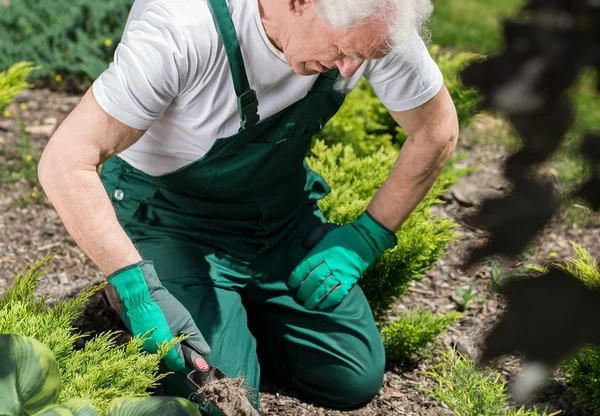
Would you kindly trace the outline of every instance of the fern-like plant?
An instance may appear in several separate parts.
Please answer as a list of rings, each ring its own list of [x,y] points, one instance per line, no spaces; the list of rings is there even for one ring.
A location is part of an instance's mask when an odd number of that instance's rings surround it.
[[[75,341],[80,337],[88,334],[79,334],[72,324],[81,314],[85,304],[91,296],[103,288],[105,284],[95,285],[74,298],[60,301],[54,306],[49,306],[45,296],[36,296],[36,290],[39,280],[45,273],[44,267],[54,255],[49,255],[19,273],[12,284],[0,298],[0,333],[20,335],[33,338],[47,346],[54,355],[59,369],[62,382],[60,396],[57,403],[65,403],[70,399],[75,398],[87,400],[99,411],[104,414],[111,400],[125,396],[145,397],[150,395],[149,390],[165,375],[158,373],[160,360],[175,342],[180,342],[182,338],[177,338],[171,343],[160,346],[158,354],[148,354],[141,349],[145,339],[138,336],[122,346],[117,345],[116,340],[119,333],[115,331],[106,332],[96,336],[86,343],[83,349],[75,350]]]

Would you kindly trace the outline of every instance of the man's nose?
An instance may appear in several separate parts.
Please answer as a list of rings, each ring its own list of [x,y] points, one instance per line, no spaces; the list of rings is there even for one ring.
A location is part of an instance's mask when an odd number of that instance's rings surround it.
[[[358,69],[364,61],[355,59],[351,57],[345,57],[342,59],[336,61],[336,65],[339,70],[341,75],[345,77],[349,77],[353,75]]]

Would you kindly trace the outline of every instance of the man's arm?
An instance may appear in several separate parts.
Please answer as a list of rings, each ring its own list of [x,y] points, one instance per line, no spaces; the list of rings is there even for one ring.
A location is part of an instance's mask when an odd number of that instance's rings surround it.
[[[371,215],[383,225],[394,232],[398,230],[416,207],[424,198],[436,180],[449,159],[455,147],[459,133],[458,121],[455,107],[445,85],[436,96],[424,104],[412,110],[401,112],[390,111],[391,115],[405,131],[408,137],[390,174],[371,201],[367,209]]]
[[[107,276],[112,272],[141,260],[136,248],[119,223],[111,203],[97,173],[98,166],[109,158],[130,146],[140,138],[144,132],[127,126],[109,115],[99,106],[90,87],[80,102],[59,127],[49,141],[43,152],[38,168],[38,174],[41,186],[53,204],[69,233],[79,246]]]

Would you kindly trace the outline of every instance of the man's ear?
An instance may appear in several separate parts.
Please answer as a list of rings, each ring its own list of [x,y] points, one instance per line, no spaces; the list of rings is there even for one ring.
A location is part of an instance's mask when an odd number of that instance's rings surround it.
[[[301,16],[305,10],[315,3],[311,0],[288,0],[289,2],[289,10],[293,12],[295,16]]]

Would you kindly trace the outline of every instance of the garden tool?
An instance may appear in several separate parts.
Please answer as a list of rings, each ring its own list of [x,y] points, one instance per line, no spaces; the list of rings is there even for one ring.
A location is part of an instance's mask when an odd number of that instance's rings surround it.
[[[182,351],[185,358],[185,364],[193,369],[187,376],[191,386],[196,390],[199,390],[204,385],[212,381],[222,379],[227,377],[219,368],[209,365],[203,357],[195,350],[183,341],[181,344]]]

